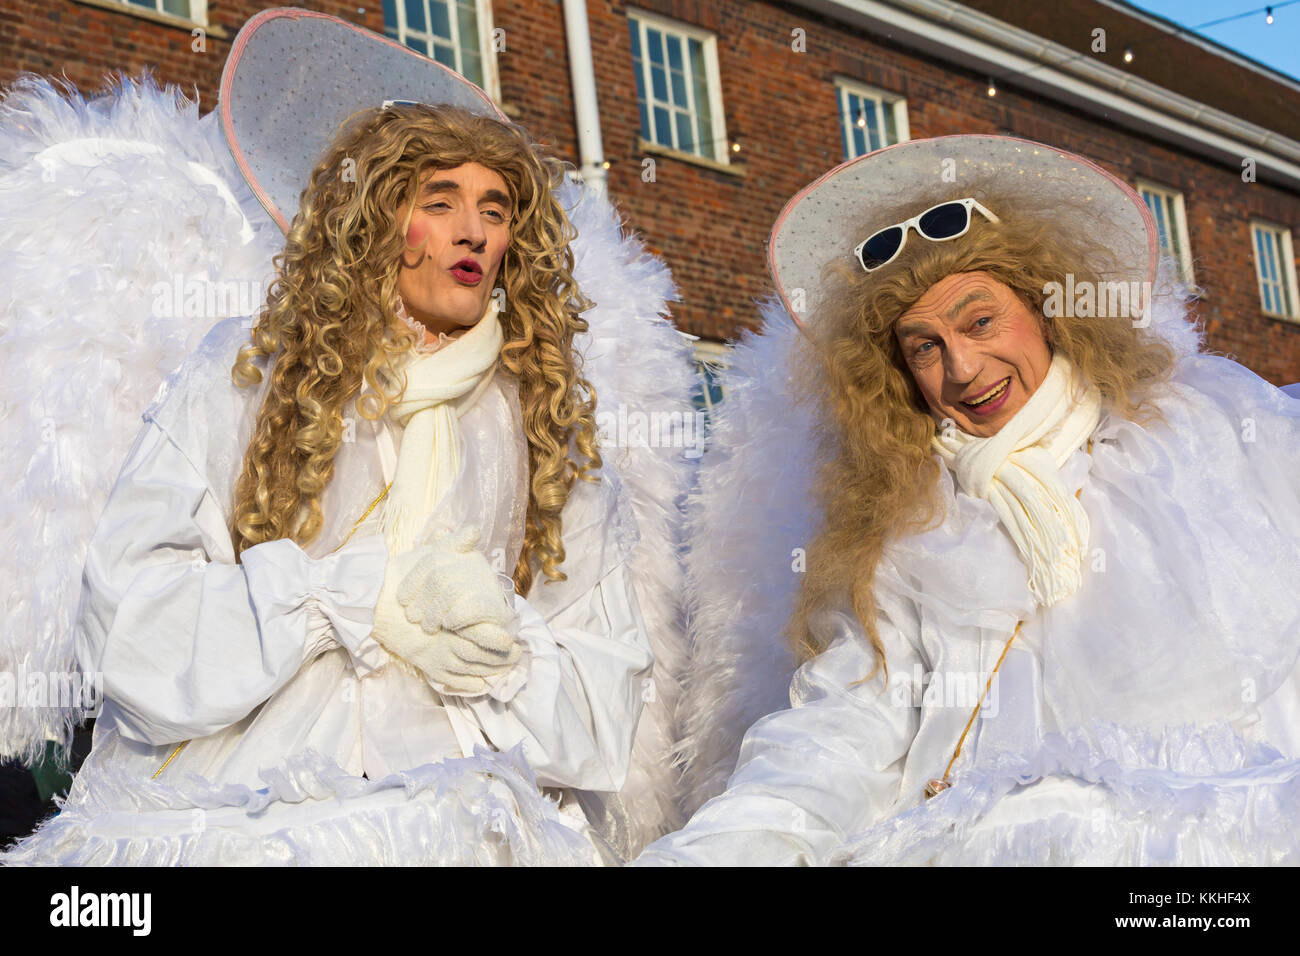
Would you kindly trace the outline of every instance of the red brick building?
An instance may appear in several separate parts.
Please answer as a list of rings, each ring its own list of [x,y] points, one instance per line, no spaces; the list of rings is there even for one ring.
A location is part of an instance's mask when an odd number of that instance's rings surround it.
[[[810,0],[798,3],[674,0],[389,0],[365,7],[326,0],[301,3],[398,37],[466,73],[497,97],[504,110],[607,188],[635,231],[670,264],[681,294],[673,316],[683,330],[720,343],[756,321],[755,301],[769,289],[763,246],[778,211],[795,191],[851,155],[888,142],[960,132],[1004,132],[1085,154],[1141,189],[1164,225],[1164,239],[1200,288],[1210,344],[1278,384],[1300,381],[1300,312],[1293,233],[1300,224],[1300,82],[1114,0],[1067,0],[1049,5],[996,0]],[[157,78],[198,92],[203,110],[213,107],[222,63],[238,27],[265,4],[246,0],[6,0],[0,15],[0,83],[25,70],[65,75],[88,93],[101,86],[105,72],[153,67]]]

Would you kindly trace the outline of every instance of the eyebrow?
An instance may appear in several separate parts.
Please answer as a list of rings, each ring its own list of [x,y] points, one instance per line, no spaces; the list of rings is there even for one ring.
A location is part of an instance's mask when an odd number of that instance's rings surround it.
[[[947,311],[947,319],[952,319],[958,315],[964,308],[973,302],[978,301],[996,301],[992,295],[986,290],[975,290],[962,297],[958,302]]]
[[[957,316],[963,309],[973,302],[980,301],[997,301],[987,290],[974,290],[963,297],[947,311],[946,317],[950,320]],[[931,327],[928,322],[914,320],[900,323],[896,330],[900,337],[927,333]]]
[[[421,199],[443,191],[458,192],[461,188],[460,184],[454,180],[440,179],[426,180],[420,187],[419,194]],[[513,204],[508,194],[494,188],[488,190],[484,193],[481,201],[497,202],[509,210],[513,209]]]

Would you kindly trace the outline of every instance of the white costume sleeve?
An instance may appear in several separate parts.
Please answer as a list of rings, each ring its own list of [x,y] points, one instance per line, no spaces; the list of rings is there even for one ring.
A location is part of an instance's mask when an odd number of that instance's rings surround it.
[[[790,686],[791,709],[771,714],[754,723],[744,737],[735,770],[725,792],[704,804],[684,828],[651,844],[637,860],[636,865],[823,865],[848,835],[882,818],[898,798],[904,762],[919,725],[921,656],[885,613],[880,615],[879,628],[889,668],[888,688],[881,670],[863,684],[877,657],[856,618],[847,610],[827,611],[813,625],[832,640],[827,650],[798,669]]]
[[[653,655],[636,600],[627,562],[617,565],[584,596],[573,602],[548,621],[522,596],[514,595],[515,607],[520,616],[520,635],[528,652],[492,695],[446,700],[472,719],[496,748],[504,750],[522,742],[524,754],[542,786],[570,787],[583,790],[616,791],[622,788],[630,765],[632,746],[653,665]]]
[[[388,556],[381,536],[357,539],[330,556],[313,560],[288,538],[248,548],[237,565],[225,513],[208,483],[157,423],[147,421],[126,459],[90,542],[84,571],[77,637],[78,660],[86,672],[102,674],[104,692],[123,737],[155,745],[206,736],[241,719],[285,684],[305,661],[337,641],[356,654],[368,638]]]

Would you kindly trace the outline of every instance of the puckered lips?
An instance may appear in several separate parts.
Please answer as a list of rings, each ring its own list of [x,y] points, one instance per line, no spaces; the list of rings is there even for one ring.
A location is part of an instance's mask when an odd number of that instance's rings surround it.
[[[449,271],[457,281],[469,286],[474,286],[483,280],[483,270],[480,264],[470,257],[464,257],[453,264]]]
[[[984,390],[973,393],[971,398],[962,400],[961,404],[968,410],[977,415],[989,415],[999,410],[1005,403],[1010,393],[1012,385],[1011,377],[1007,376]]]

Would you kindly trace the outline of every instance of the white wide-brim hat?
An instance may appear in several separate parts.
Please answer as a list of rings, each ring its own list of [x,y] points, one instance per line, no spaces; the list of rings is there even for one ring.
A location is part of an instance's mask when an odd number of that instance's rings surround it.
[[[333,16],[295,8],[271,8],[251,17],[239,32],[223,68],[218,105],[221,125],[233,157],[253,192],[279,227],[287,232],[313,168],[336,135],[341,124],[359,110],[383,106],[385,102],[448,103],[510,123],[482,89],[446,67],[397,42]]]
[[[1016,195],[1014,210],[992,209],[1001,218],[1021,214],[1050,222],[1057,218],[1063,230],[1077,230],[1092,241],[1108,247],[1122,274],[1106,278],[1154,283],[1158,257],[1158,232],[1148,207],[1130,186],[1086,158],[1039,143],[1014,137],[963,134],[919,140],[884,148],[838,165],[798,192],[781,211],[768,242],[768,265],[777,290],[792,318],[807,331],[820,303],[823,271],[836,259],[856,266],[853,249],[872,233],[910,218],[938,203],[965,196],[979,197],[988,189]],[[910,231],[906,242],[927,241]]]

